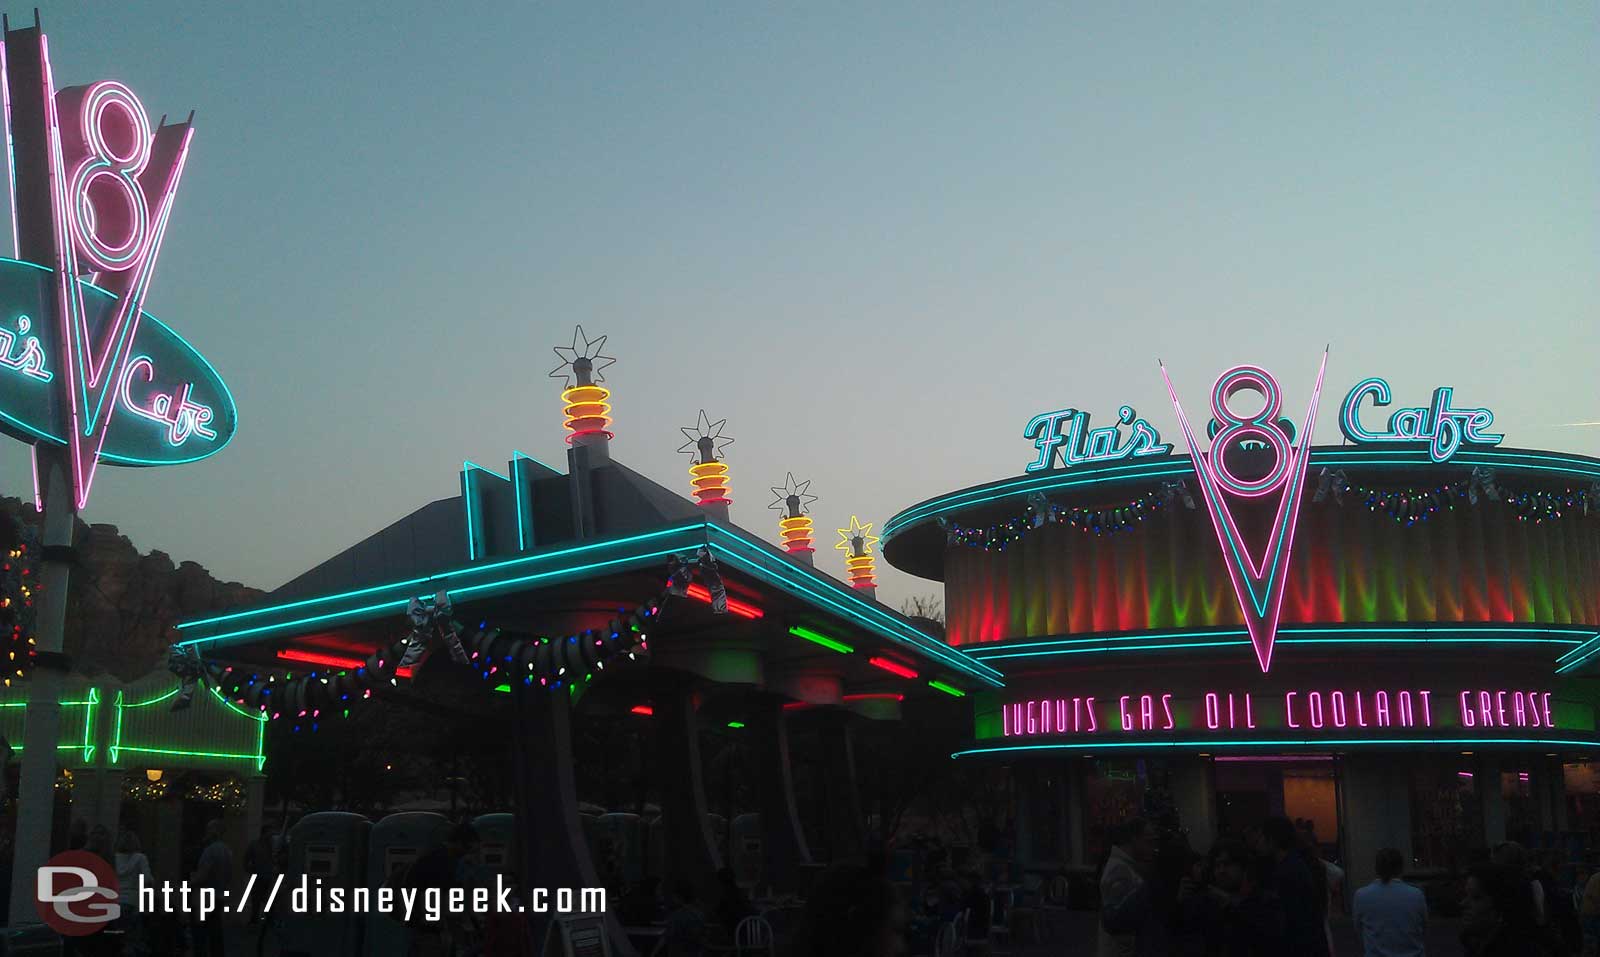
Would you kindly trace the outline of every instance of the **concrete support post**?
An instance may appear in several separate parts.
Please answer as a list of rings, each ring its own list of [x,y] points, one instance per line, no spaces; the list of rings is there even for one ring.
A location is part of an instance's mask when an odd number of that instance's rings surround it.
[[[755,765],[759,805],[762,821],[764,864],[764,882],[778,889],[798,889],[800,867],[812,863],[799,816],[795,799],[786,721],[780,698],[767,698],[756,705],[751,724],[754,731]]]
[[[84,807],[84,816],[91,828],[97,825],[106,827],[114,841],[118,832],[125,774],[121,769],[100,768],[79,772],[94,781],[93,802]]]
[[[1475,782],[1482,809],[1483,823],[1486,844],[1490,849],[1506,840],[1506,809],[1501,780],[1501,762],[1497,757],[1484,755],[1478,762],[1475,775]]]
[[[1351,755],[1340,762],[1343,805],[1340,816],[1344,833],[1347,867],[1346,888],[1362,887],[1374,878],[1376,854],[1383,847],[1398,848],[1407,862],[1412,860],[1409,765],[1385,756]]]
[[[512,737],[517,803],[516,823],[519,871],[524,887],[594,887],[600,885],[578,817],[570,722],[570,700],[565,691],[551,692],[534,689],[515,693],[518,728]],[[610,907],[605,917],[613,954],[623,957],[637,957]],[[555,915],[533,914],[531,928],[536,946],[543,942]]]
[[[37,869],[49,859],[57,772],[57,746],[60,735],[60,701],[66,673],[62,649],[76,513],[74,495],[67,477],[67,449],[40,445],[34,452],[45,505],[42,540],[45,551],[41,565],[41,589],[36,620],[36,649],[40,657],[29,682],[20,767],[9,915],[12,927],[40,923],[34,904]]]
[[[692,691],[686,684],[659,690],[654,696],[656,736],[656,779],[660,789],[666,880],[686,879],[702,892],[709,887],[721,862],[709,823],[699,743],[699,732]]]
[[[1013,801],[1015,810],[1016,858],[1019,865],[1025,869],[1036,864],[1033,836],[1034,784],[1033,766],[1029,764],[1012,765]]]
[[[824,715],[820,733],[825,769],[826,805],[826,830],[829,854],[833,862],[861,857],[866,851],[865,822],[860,800],[853,751],[853,736],[846,713],[832,711]]]
[[[1086,799],[1085,788],[1085,765],[1080,759],[1068,759],[1066,772],[1067,784],[1067,808],[1069,841],[1067,859],[1075,866],[1083,866],[1089,863],[1086,850],[1086,833],[1084,811]]]
[[[1537,761],[1531,775],[1533,787],[1537,802],[1540,830],[1547,833],[1558,834],[1567,829],[1564,770],[1560,758],[1544,757]]]
[[[1188,832],[1192,848],[1204,854],[1215,841],[1217,821],[1216,806],[1216,792],[1212,763],[1206,758],[1183,758],[1173,760],[1171,770],[1171,783],[1174,800],[1181,824]]]
[[[264,775],[256,774],[246,778],[245,783],[246,804],[245,809],[245,833],[247,841],[255,841],[259,836],[264,814],[265,784],[266,780]]]

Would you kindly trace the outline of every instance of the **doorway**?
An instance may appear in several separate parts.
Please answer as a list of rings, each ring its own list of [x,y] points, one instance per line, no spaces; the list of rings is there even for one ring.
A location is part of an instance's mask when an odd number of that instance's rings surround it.
[[[1249,755],[1214,758],[1214,776],[1217,799],[1218,834],[1239,838],[1268,817],[1281,815],[1297,823],[1306,822],[1313,828],[1317,842],[1325,856],[1336,854],[1340,835],[1340,778],[1338,764],[1331,755]]]

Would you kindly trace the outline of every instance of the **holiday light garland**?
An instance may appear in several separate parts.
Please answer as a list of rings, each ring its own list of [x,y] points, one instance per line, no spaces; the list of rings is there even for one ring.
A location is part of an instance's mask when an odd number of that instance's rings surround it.
[[[293,721],[294,730],[315,730],[328,717],[348,717],[352,701],[369,700],[375,687],[400,685],[397,673],[403,662],[418,660],[428,648],[443,644],[454,661],[474,666],[483,680],[504,684],[538,685],[552,691],[589,681],[611,660],[625,655],[631,661],[649,653],[648,634],[669,598],[684,597],[695,576],[710,594],[712,613],[723,614],[728,611],[727,596],[715,558],[704,547],[695,558],[671,558],[664,588],[656,597],[611,620],[604,629],[591,629],[557,638],[514,635],[482,623],[469,631],[453,620],[448,593],[440,592],[429,605],[414,599],[408,611],[413,627],[406,636],[368,656],[362,667],[280,675],[255,673],[203,660],[192,646],[172,645],[167,666],[183,683],[172,710],[189,708],[198,687],[207,683],[240,708]]]
[[[1342,506],[1347,495],[1373,513],[1383,513],[1406,528],[1424,522],[1440,512],[1454,510],[1458,504],[1477,505],[1482,498],[1515,508],[1518,520],[1538,524],[1569,517],[1600,516],[1600,481],[1585,489],[1544,490],[1509,492],[1497,485],[1491,470],[1475,468],[1470,477],[1430,487],[1378,488],[1352,483],[1343,471],[1322,470],[1312,501],[1319,503],[1330,500]],[[1149,518],[1181,500],[1187,508],[1194,508],[1192,497],[1181,480],[1167,483],[1160,492],[1149,492],[1129,501],[1095,507],[1066,507],[1048,501],[1042,493],[1032,495],[1023,514],[986,526],[962,526],[941,517],[935,521],[945,532],[947,544],[1001,551],[1037,530],[1052,525],[1065,525],[1100,536],[1137,530]]]
[[[38,550],[31,528],[24,528],[19,542],[9,550],[0,566],[0,621],[7,639],[6,658],[0,677],[0,683],[9,688],[14,680],[26,679],[35,654],[34,605],[37,583],[35,556]]]
[[[1064,525],[1099,536],[1135,530],[1152,515],[1164,510],[1172,499],[1181,497],[1187,506],[1193,508],[1192,499],[1181,483],[1171,483],[1158,492],[1149,492],[1129,501],[1095,507],[1064,507],[1048,501],[1041,493],[1030,496],[1026,510],[1013,518],[984,527],[965,527],[943,519],[936,520],[946,534],[947,544],[1002,551],[1031,533],[1047,526]]]
[[[1350,482],[1343,471],[1323,471],[1313,502],[1324,502],[1330,497],[1340,506],[1344,496],[1350,495],[1371,512],[1381,512],[1406,528],[1425,522],[1441,512],[1454,511],[1459,504],[1477,505],[1481,499],[1500,502],[1515,509],[1518,521],[1540,524],[1568,517],[1600,516],[1600,482],[1585,489],[1568,488],[1559,492],[1543,490],[1512,492],[1499,487],[1491,470],[1475,468],[1468,478],[1430,487],[1372,488]]]

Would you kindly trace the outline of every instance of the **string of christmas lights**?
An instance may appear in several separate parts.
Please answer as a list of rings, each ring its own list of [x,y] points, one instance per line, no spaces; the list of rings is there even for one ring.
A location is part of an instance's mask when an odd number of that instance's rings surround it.
[[[38,582],[36,560],[38,549],[31,527],[24,527],[15,546],[7,552],[4,562],[0,564],[0,632],[6,636],[6,661],[0,679],[8,689],[15,680],[27,678],[35,652],[35,598]]]
[[[369,700],[375,687],[399,685],[398,669],[420,660],[428,649],[444,645],[453,660],[474,667],[484,681],[540,686],[552,691],[588,682],[611,660],[624,656],[633,661],[649,653],[648,634],[669,598],[683,597],[696,576],[710,594],[713,613],[727,612],[727,595],[715,560],[705,548],[695,558],[671,558],[663,591],[649,601],[610,620],[608,626],[554,638],[510,634],[482,622],[470,632],[454,620],[447,594],[441,593],[430,606],[414,600],[408,612],[414,627],[405,637],[371,654],[360,668],[269,675],[204,661],[191,646],[173,645],[169,653],[169,669],[184,682],[172,710],[188,708],[199,685],[209,684],[242,709],[260,712],[273,720],[289,718],[295,730],[317,730],[324,719],[348,717],[352,701]]]
[[[1439,485],[1396,488],[1369,487],[1350,481],[1343,471],[1324,471],[1312,501],[1343,505],[1346,495],[1374,513],[1383,513],[1404,527],[1413,526],[1460,505],[1476,506],[1481,500],[1496,501],[1515,509],[1517,520],[1537,524],[1569,517],[1600,516],[1600,482],[1585,488],[1512,492],[1496,485],[1492,472],[1476,469],[1470,477]],[[1042,494],[1033,495],[1024,513],[987,526],[962,526],[942,518],[935,520],[946,533],[947,544],[1001,551],[1042,527],[1064,524],[1098,536],[1133,531],[1181,497],[1186,507],[1193,508],[1192,498],[1180,482],[1122,503],[1094,507],[1065,507],[1047,501]]]
[[[1322,503],[1331,497],[1336,505],[1342,505],[1344,496],[1349,495],[1373,513],[1381,512],[1405,527],[1426,522],[1441,512],[1455,510],[1458,505],[1476,506],[1482,501],[1497,501],[1516,510],[1518,521],[1541,524],[1567,517],[1600,516],[1600,482],[1585,489],[1567,488],[1561,491],[1538,490],[1514,492],[1497,485],[1492,472],[1475,468],[1471,477],[1430,487],[1376,488],[1350,482],[1343,471],[1322,474],[1313,501]]]
[[[1032,498],[1024,512],[1007,520],[982,527],[967,527],[942,519],[937,522],[946,534],[947,544],[982,548],[988,551],[1001,551],[1035,531],[1051,525],[1065,525],[1096,536],[1136,530],[1151,516],[1165,509],[1172,494],[1164,490],[1159,492],[1149,492],[1129,501],[1090,508],[1061,506],[1044,500],[1042,496]]]

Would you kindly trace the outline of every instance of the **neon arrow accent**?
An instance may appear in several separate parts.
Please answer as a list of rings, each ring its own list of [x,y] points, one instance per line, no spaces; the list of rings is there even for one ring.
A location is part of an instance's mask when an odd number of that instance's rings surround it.
[[[1252,554],[1238,529],[1218,475],[1219,468],[1212,456],[1218,452],[1218,442],[1203,453],[1163,365],[1160,369],[1191,452],[1195,469],[1261,670],[1269,671],[1308,463],[1310,446],[1327,359],[1325,350],[1298,443],[1285,446],[1286,467],[1272,471],[1279,474],[1275,484],[1283,484],[1278,510],[1260,559]],[[1277,393],[1277,384],[1264,370],[1242,367],[1223,373],[1213,391],[1214,406],[1227,402],[1223,387],[1232,382],[1263,380]],[[1258,434],[1264,429],[1277,429],[1275,423],[1247,420],[1236,432]],[[1261,488],[1251,485],[1244,498],[1266,494],[1272,487]]]

